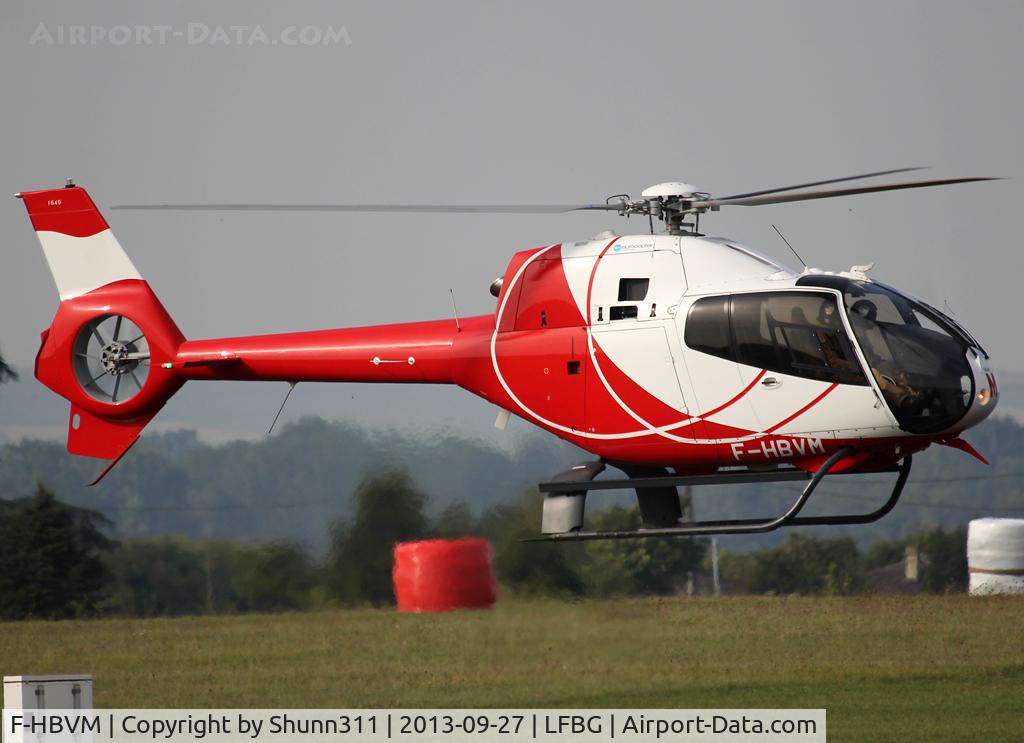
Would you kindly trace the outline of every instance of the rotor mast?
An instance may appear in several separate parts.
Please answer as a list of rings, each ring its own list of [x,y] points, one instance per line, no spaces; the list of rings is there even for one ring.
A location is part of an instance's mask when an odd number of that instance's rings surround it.
[[[606,203],[613,206],[618,205],[619,216],[642,215],[648,216],[651,232],[654,233],[655,218],[663,224],[663,233],[673,235],[699,235],[699,215],[709,209],[715,209],[711,206],[697,206],[697,202],[706,202],[712,195],[690,184],[680,182],[665,182],[644,189],[639,200],[631,200],[627,194],[620,194],[609,198]],[[694,220],[690,222],[685,221],[689,215],[694,215]]]

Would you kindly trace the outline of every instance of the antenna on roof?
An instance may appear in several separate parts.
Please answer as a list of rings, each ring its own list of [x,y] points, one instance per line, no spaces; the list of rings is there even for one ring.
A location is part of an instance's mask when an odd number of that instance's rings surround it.
[[[771,224],[772,227],[783,241],[789,248],[797,258],[800,262],[806,272],[808,267],[806,263],[797,252],[789,242],[774,224]]]

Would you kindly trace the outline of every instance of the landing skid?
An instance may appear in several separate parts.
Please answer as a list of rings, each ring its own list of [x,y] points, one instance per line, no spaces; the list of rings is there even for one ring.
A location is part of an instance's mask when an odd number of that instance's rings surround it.
[[[655,476],[614,480],[592,481],[604,468],[603,462],[581,465],[559,476],[553,481],[539,484],[539,488],[545,495],[542,536],[527,541],[579,541],[586,540],[766,533],[787,526],[864,524],[874,522],[889,513],[899,500],[911,470],[912,456],[906,456],[899,466],[881,471],[899,474],[887,501],[880,508],[867,513],[804,517],[798,515],[820,482],[840,460],[854,453],[853,449],[844,447],[830,456],[816,472],[810,473],[793,467],[771,471],[737,471],[694,476]],[[591,490],[636,489],[643,505],[641,490],[659,489],[665,494],[672,492],[678,503],[677,486],[795,481],[808,481],[799,496],[785,512],[774,518],[746,519],[695,522],[670,526],[647,526],[638,530],[587,532],[581,530],[586,493]]]

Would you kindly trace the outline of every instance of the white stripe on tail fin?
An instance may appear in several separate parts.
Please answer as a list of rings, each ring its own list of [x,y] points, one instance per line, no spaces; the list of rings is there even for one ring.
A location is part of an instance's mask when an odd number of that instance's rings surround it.
[[[70,185],[64,188],[22,193],[17,194],[25,203],[62,301],[79,296],[102,286],[124,279],[141,279],[140,275],[114,236],[106,222],[84,189]]]

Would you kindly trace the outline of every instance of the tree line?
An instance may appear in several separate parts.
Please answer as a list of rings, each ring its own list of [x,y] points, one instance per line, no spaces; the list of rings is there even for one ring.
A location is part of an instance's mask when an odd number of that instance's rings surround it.
[[[535,490],[526,491],[514,502],[493,506],[477,518],[465,503],[452,503],[433,518],[427,515],[427,497],[404,471],[390,470],[365,477],[353,494],[352,518],[330,524],[329,550],[320,560],[294,544],[171,536],[113,540],[105,534],[113,524],[99,513],[60,502],[41,484],[30,498],[0,502],[0,619],[55,619],[109,615],[141,617],[214,613],[298,611],[337,606],[387,605],[393,602],[391,575],[393,545],[403,541],[476,535],[489,539],[494,547],[494,571],[505,592],[515,595],[572,598],[678,594],[707,579],[710,563],[707,539],[652,539],[559,543],[523,541],[537,535],[543,497]],[[966,587],[965,529],[944,530],[940,527],[903,539],[879,541],[862,553],[850,537],[814,538],[797,532],[776,546],[749,553],[722,552],[720,561],[722,581],[731,593],[847,595],[863,591],[869,570],[900,560],[907,544],[918,545],[929,561],[921,588],[935,592],[960,591]],[[594,529],[636,528],[641,524],[637,509],[616,506],[590,514]]]
[[[25,440],[0,444],[0,498],[25,497],[40,479],[64,502],[94,509],[116,522],[116,535],[126,538],[179,534],[199,538],[216,537],[286,541],[308,546],[318,561],[328,552],[330,534],[324,524],[354,518],[354,501],[350,496],[366,476],[399,466],[414,474],[417,486],[431,494],[427,515],[433,520],[449,504],[468,503],[476,516],[513,501],[526,489],[588,456],[542,432],[524,436],[515,449],[504,450],[448,432],[380,431],[352,424],[306,418],[284,426],[272,437],[257,441],[237,441],[217,446],[201,443],[192,430],[146,435],[96,489],[83,486],[97,474],[97,462],[69,455],[62,442]],[[951,529],[977,515],[1024,515],[1024,428],[1010,419],[996,419],[968,432],[969,441],[993,463],[989,468],[961,452],[937,445],[918,456],[903,499],[894,511],[876,524],[835,528],[828,533],[853,536],[862,551],[879,538],[896,538],[938,525]],[[695,488],[695,510],[702,520],[757,517],[785,511],[795,495],[792,483]],[[890,474],[827,478],[808,505],[808,512],[870,510],[882,503],[892,482]],[[771,534],[730,538],[729,544],[745,551],[776,543]],[[634,496],[627,492],[615,496],[630,504]]]
[[[950,529],[933,527],[903,538],[878,540],[862,553],[851,537],[811,538],[800,532],[791,533],[780,545],[748,553],[723,552],[720,561],[722,579],[731,592],[757,594],[853,595],[866,591],[872,571],[901,562],[908,546],[915,547],[923,561],[919,581],[920,592],[947,593],[966,591],[968,583],[968,568],[966,556],[967,527],[963,525]]]
[[[541,496],[536,491],[524,493],[516,502],[493,507],[477,519],[463,502],[450,505],[433,519],[426,513],[427,497],[404,471],[387,471],[365,478],[353,494],[353,518],[331,523],[328,553],[318,561],[293,543],[166,536],[113,541],[102,533],[112,524],[99,513],[61,503],[41,484],[30,498],[0,502],[0,619],[53,619],[107,615],[146,616],[301,610],[334,606],[385,605],[393,602],[391,575],[393,545],[405,541],[478,535],[489,539],[495,548],[494,567],[499,583],[515,594],[574,597],[674,593],[687,573],[699,568],[706,546],[703,541],[687,540],[577,545],[521,542],[535,535],[540,520]],[[598,529],[602,519],[637,521],[638,515],[621,507],[599,514]]]

